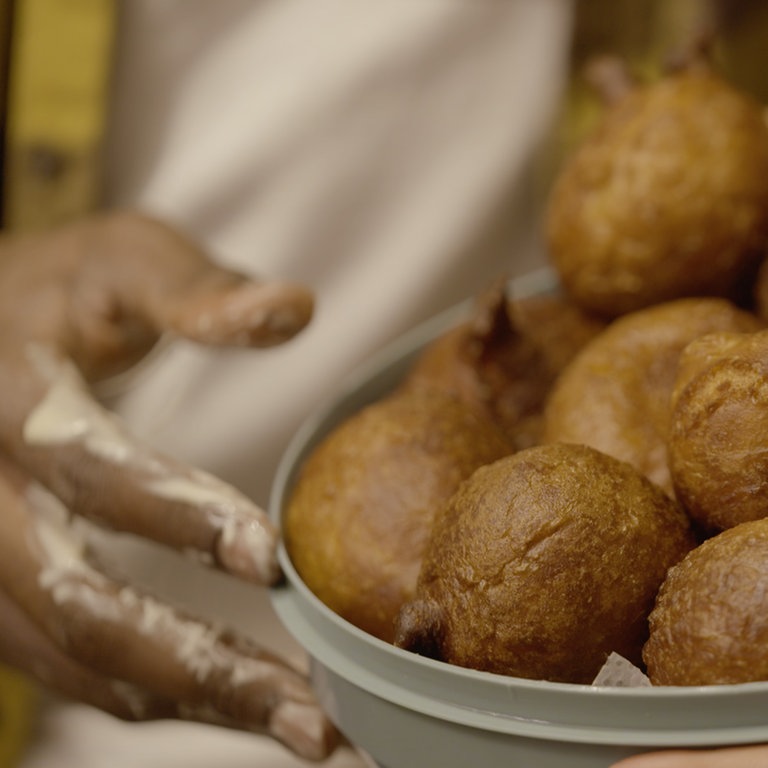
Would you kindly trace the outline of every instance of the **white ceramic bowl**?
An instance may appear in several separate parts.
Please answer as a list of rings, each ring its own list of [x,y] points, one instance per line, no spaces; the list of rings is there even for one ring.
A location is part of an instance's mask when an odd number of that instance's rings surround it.
[[[643,751],[675,747],[703,747],[768,742],[768,683],[697,687],[608,687],[542,682],[475,671],[424,658],[392,646],[368,635],[330,611],[302,582],[284,549],[279,553],[288,582],[272,592],[273,604],[281,620],[309,653],[314,686],[324,706],[343,733],[386,768],[465,768],[473,764],[485,768],[606,768],[620,758]],[[393,388],[423,345],[457,321],[467,308],[463,304],[416,329],[383,351],[352,379],[336,399],[315,415],[299,430],[284,457],[275,480],[270,509],[278,523],[300,464],[321,438],[349,415]],[[513,283],[517,295],[554,289],[551,273],[540,272]]]

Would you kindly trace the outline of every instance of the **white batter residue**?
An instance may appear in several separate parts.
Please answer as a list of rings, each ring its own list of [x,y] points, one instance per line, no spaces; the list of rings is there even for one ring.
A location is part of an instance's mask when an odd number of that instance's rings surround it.
[[[135,439],[116,416],[100,406],[92,397],[85,381],[72,363],[57,356],[54,351],[41,345],[30,345],[26,353],[39,374],[49,385],[47,392],[25,421],[23,432],[25,441],[32,445],[53,445],[77,443],[94,455],[115,465],[123,465],[141,473],[141,482],[146,491],[158,497],[190,504],[205,514],[210,524],[221,531],[219,558],[226,568],[248,573],[257,572],[263,581],[272,581],[277,574],[273,555],[275,536],[264,512],[234,488],[208,473],[198,470],[180,470]],[[201,560],[210,564],[210,553],[202,553]]]
[[[150,476],[143,486],[158,497],[184,502],[225,518],[237,509],[253,512],[255,505],[243,494],[214,476],[201,470],[174,472],[137,441],[115,415],[100,406],[92,397],[85,382],[72,362],[61,360],[49,349],[40,345],[29,345],[28,355],[41,375],[50,385],[48,391],[26,420],[23,433],[25,441],[32,445],[51,445],[69,443],[79,443],[92,453],[114,464],[129,464]]]
[[[26,496],[28,506],[34,513],[34,527],[35,543],[42,549],[46,564],[40,575],[40,585],[49,588],[57,575],[63,572],[83,572],[89,569],[84,557],[85,547],[85,538],[70,522],[69,513],[59,499],[38,483],[32,483],[27,487]]]
[[[261,579],[266,583],[270,583],[278,576],[279,568],[274,557],[275,534],[257,519],[244,520],[230,517],[224,522],[219,555],[229,568],[241,573],[257,570]]]
[[[145,485],[156,496],[176,501],[185,502],[198,507],[212,507],[223,512],[233,511],[238,508],[249,508],[253,506],[248,499],[233,488],[217,478],[201,470],[192,470],[188,476],[170,475],[154,478]]]
[[[270,664],[261,660],[241,657],[221,642],[222,627],[180,615],[174,608],[148,595],[140,594],[128,585],[116,591],[113,584],[86,561],[88,523],[70,515],[60,500],[39,484],[31,483],[27,491],[27,502],[33,517],[31,545],[40,553],[44,564],[38,578],[39,586],[50,594],[53,601],[63,612],[72,607],[82,610],[97,621],[132,630],[146,638],[146,653],[151,654],[167,654],[202,686],[215,673],[228,675],[232,688],[253,685],[258,689],[269,674]],[[144,715],[147,701],[141,690],[126,682],[113,680],[112,689],[139,719]],[[196,491],[183,484],[175,485],[172,481],[165,489],[197,497]],[[219,487],[216,479],[212,486]]]
[[[115,696],[125,704],[134,717],[138,720],[145,719],[147,712],[147,707],[149,695],[139,687],[121,680],[114,679],[110,681],[110,686]]]
[[[218,555],[226,567],[241,572],[253,572],[254,567],[265,582],[270,582],[276,575],[273,553],[276,535],[266,522],[267,518],[247,497],[214,476],[200,470],[193,470],[189,476],[169,475],[154,478],[146,483],[147,489],[158,497],[184,502],[205,510],[220,525],[221,533]]]
[[[147,595],[139,595],[132,588],[124,587],[118,594],[117,600],[126,615],[133,616],[135,628],[143,635],[149,638],[156,637],[172,641],[176,658],[194,677],[198,682],[204,682],[215,667],[221,664],[219,657],[221,653],[218,644],[221,631],[218,627],[191,619],[182,618],[169,606]]]
[[[60,500],[41,485],[32,482],[27,489],[26,496],[29,508],[34,516],[32,530],[34,538],[33,546],[42,551],[43,566],[38,574],[38,583],[41,589],[48,591],[56,605],[75,603],[86,608],[90,614],[106,621],[119,621],[121,617],[120,609],[99,592],[99,586],[107,584],[107,579],[88,563],[86,557],[86,522],[71,516]]]
[[[85,557],[86,537],[70,519],[66,509],[57,498],[40,485],[31,483],[27,492],[28,503],[34,514],[34,545],[41,550],[45,564],[38,578],[39,587],[49,592],[55,603],[65,609],[67,605],[76,605],[101,621],[128,624],[148,639],[156,638],[161,645],[172,647],[175,658],[198,682],[204,682],[215,669],[230,666],[233,679],[245,681],[239,666],[219,644],[221,629],[213,625],[179,616],[173,608],[147,595],[141,595],[127,585],[116,593],[110,592],[108,579],[88,564]],[[86,576],[87,580],[71,577]]]
[[[108,411],[104,409],[91,397],[86,384],[74,364],[59,357],[50,349],[38,344],[31,344],[27,350],[27,355],[39,373],[49,384],[46,394],[25,420],[23,435],[26,442],[32,445],[45,445],[81,442],[90,452],[114,463],[121,464],[139,460],[136,443],[118,420]]]

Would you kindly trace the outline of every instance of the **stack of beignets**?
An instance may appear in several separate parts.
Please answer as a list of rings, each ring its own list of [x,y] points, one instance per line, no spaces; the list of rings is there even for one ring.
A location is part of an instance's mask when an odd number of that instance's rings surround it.
[[[768,679],[768,549],[765,545],[768,510],[768,330],[768,261],[759,266],[768,249],[768,135],[762,106],[714,75],[710,66],[697,64],[628,94],[606,115],[605,122],[565,168],[550,200],[548,231],[553,258],[567,293],[580,306],[619,318],[583,350],[558,380],[546,406],[544,440],[584,442],[632,463],[680,503],[695,526],[702,543],[668,574],[650,621],[650,638],[643,654],[652,683],[687,685]]]
[[[693,685],[768,679],[768,310],[768,239],[768,132],[761,105],[736,90],[699,61],[648,86],[634,88],[607,111],[604,122],[561,171],[548,208],[547,235],[562,294],[523,300],[507,297],[503,281],[481,296],[474,315],[426,348],[393,398],[414,397],[498,426],[504,433],[501,448],[477,453],[454,474],[450,493],[426,494],[419,492],[420,465],[405,458],[373,492],[365,485],[384,463],[380,449],[316,450],[299,479],[287,518],[288,547],[300,572],[319,596],[352,622],[400,646],[447,662],[520,677],[589,683],[612,651],[646,668],[653,684]],[[417,449],[438,457],[450,442],[445,420],[432,412],[418,421]],[[307,480],[320,463],[327,469]],[[363,468],[361,454],[374,458]]]

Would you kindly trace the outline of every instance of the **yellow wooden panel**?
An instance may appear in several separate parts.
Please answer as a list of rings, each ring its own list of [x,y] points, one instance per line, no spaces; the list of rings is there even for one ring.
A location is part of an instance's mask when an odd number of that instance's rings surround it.
[[[37,689],[16,671],[0,665],[0,768],[12,768],[17,765],[31,735],[38,702]]]
[[[106,123],[115,18],[115,0],[17,0],[13,22],[6,136],[6,177],[4,181],[5,227],[9,229],[37,229],[54,225],[91,209],[98,204],[101,178],[100,150]]]
[[[11,66],[13,80],[10,98],[10,131],[15,140],[50,142],[79,148],[100,138],[104,123],[104,102],[108,85],[108,66],[111,54],[112,32],[112,1],[108,0],[22,0],[17,5]]]

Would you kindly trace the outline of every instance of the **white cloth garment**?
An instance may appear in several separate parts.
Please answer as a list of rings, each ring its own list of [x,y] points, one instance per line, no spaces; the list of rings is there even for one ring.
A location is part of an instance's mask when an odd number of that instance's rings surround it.
[[[158,447],[223,477],[265,505],[277,462],[291,434],[312,409],[336,391],[349,371],[382,345],[421,320],[483,288],[500,273],[519,274],[538,266],[540,153],[558,101],[570,29],[568,0],[127,0],[120,23],[109,156],[109,205],[135,206],[171,221],[201,241],[217,259],[246,271],[301,281],[315,289],[318,307],[310,328],[284,347],[264,351],[210,352],[180,342],[166,349],[133,379],[119,409],[135,430]],[[305,764],[268,739],[180,723],[124,724],[84,707],[53,701],[43,710],[39,732],[23,764],[24,768],[172,768],[261,766],[295,768]],[[201,613],[236,625],[272,647],[300,656],[302,651],[273,618],[266,593],[149,546],[122,538],[105,544],[122,569],[157,593]],[[327,763],[335,768],[364,764],[346,750]]]

